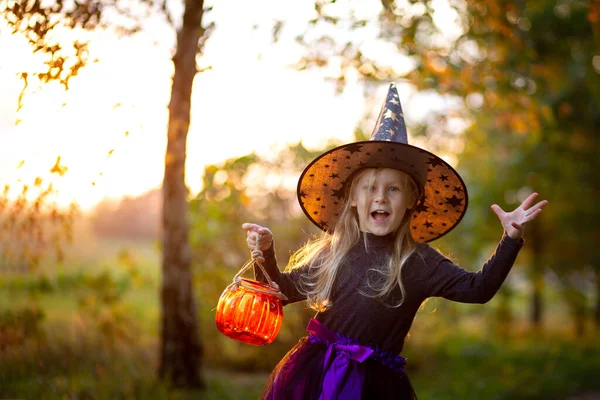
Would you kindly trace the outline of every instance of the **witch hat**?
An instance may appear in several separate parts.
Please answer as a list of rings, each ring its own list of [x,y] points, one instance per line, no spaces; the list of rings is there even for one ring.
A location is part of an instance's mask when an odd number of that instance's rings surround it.
[[[392,83],[389,88],[386,100],[382,107],[371,138],[367,141],[354,142],[334,148],[320,155],[307,166],[301,175],[298,183],[297,194],[300,205],[307,217],[322,230],[332,232],[336,219],[340,214],[344,205],[344,198],[347,194],[345,183],[352,174],[363,168],[391,168],[399,170],[411,176],[419,188],[420,197],[413,209],[406,211],[412,213],[410,232],[415,241],[425,243],[439,238],[449,232],[460,222],[466,211],[468,202],[466,185],[458,173],[445,161],[431,152],[408,144],[405,122],[396,86]]]

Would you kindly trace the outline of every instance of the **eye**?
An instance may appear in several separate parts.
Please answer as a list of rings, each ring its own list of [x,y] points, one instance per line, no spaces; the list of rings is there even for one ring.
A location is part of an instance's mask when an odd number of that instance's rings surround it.
[[[399,188],[395,187],[390,187],[388,190],[391,192],[395,192],[399,191]]]

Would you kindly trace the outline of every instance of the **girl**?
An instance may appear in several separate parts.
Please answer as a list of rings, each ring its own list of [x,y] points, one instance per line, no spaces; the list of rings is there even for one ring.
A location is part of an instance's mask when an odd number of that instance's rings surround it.
[[[272,233],[268,228],[249,223],[243,224],[252,256],[260,262],[288,299],[285,304],[305,300],[318,312],[308,325],[309,336],[303,338],[280,362],[269,377],[261,399],[417,399],[404,369],[405,359],[400,356],[407,333],[420,306],[427,298],[436,296],[465,303],[486,303],[497,292],[510,270],[523,243],[524,225],[539,215],[546,201],[532,205],[537,194],[532,194],[515,210],[507,213],[495,204],[492,208],[502,223],[504,234],[495,252],[478,273],[472,273],[460,268],[425,243],[448,233],[458,223],[466,211],[467,195],[465,184],[455,170],[437,156],[408,144],[397,91],[392,83],[371,140],[338,147],[318,157],[303,172],[298,187],[298,197],[305,214],[324,231],[320,237],[310,241],[292,256],[286,272],[280,272],[276,260]],[[259,271],[255,271],[258,279],[265,279]]]

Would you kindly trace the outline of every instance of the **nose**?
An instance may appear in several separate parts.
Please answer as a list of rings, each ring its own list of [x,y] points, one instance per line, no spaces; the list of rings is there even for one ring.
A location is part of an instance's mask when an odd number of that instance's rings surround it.
[[[374,201],[379,203],[381,202],[385,202],[387,199],[386,194],[387,194],[384,188],[378,188],[375,192],[374,197]]]

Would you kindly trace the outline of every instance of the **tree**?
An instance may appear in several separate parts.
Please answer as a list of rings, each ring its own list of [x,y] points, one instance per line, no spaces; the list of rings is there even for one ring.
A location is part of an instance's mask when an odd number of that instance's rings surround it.
[[[177,33],[176,51],[173,58],[174,70],[170,103],[163,187],[162,240],[163,262],[162,269],[163,277],[161,295],[162,314],[159,376],[178,386],[202,387],[201,368],[202,347],[200,342],[190,269],[190,249],[188,240],[187,191],[185,184],[186,141],[190,119],[190,105],[193,80],[197,72],[196,57],[201,53],[212,29],[203,28],[204,0],[186,0],[183,18]],[[66,29],[78,33],[95,30],[111,30],[120,34],[134,34],[140,30],[144,17],[153,13],[161,13],[173,25],[167,7],[166,1],[140,0],[133,5],[116,0],[63,2],[44,2],[37,0],[5,0],[0,5],[0,14],[8,23],[14,34],[21,34],[26,37],[33,51],[46,55],[44,68],[32,76],[26,70],[22,74],[25,92],[31,79],[35,77],[42,83],[58,80],[68,90],[69,82],[89,61],[87,42],[77,39],[73,40],[69,46],[57,39]],[[109,21],[110,13],[119,17]]]
[[[196,57],[200,40],[206,32],[202,27],[202,19],[204,11],[203,0],[186,1],[182,27],[177,36],[177,50],[173,60],[175,69],[169,111],[168,137],[163,186],[163,259],[162,268],[163,280],[161,294],[162,313],[160,365],[159,376],[168,378],[175,383],[187,386],[203,386],[199,373],[202,350],[198,333],[196,308],[192,290],[192,282],[190,269],[191,255],[187,209],[187,189],[185,185],[185,168],[187,135],[190,121],[190,107],[193,80],[197,72]]]

